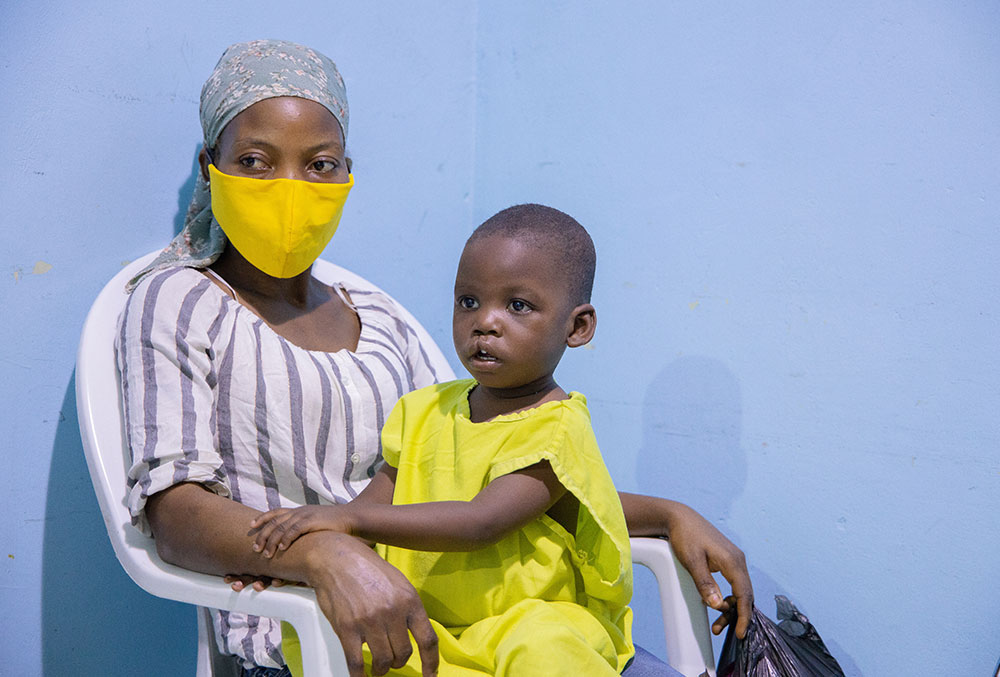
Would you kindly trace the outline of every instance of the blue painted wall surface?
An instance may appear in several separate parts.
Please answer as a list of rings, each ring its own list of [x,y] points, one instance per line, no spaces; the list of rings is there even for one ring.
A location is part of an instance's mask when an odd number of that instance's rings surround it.
[[[773,617],[773,593],[786,593],[815,623],[851,675],[984,675],[1000,656],[995,620],[1000,596],[1000,371],[998,363],[1000,132],[1000,5],[985,2],[693,3],[554,3],[508,2],[479,4],[475,217],[482,218],[513,201],[539,200],[570,211],[592,230],[598,250],[598,332],[592,348],[566,358],[560,381],[588,393],[602,447],[619,485],[680,498],[700,508],[749,555],[760,607]]]
[[[153,599],[131,584],[113,560],[82,458],[73,399],[73,361],[80,325],[97,290],[124,262],[161,245],[175,232],[189,196],[199,138],[197,100],[201,84],[226,44],[264,35],[311,43],[334,57],[347,79],[352,109],[351,146],[358,182],[328,256],[372,277],[400,297],[448,347],[451,279],[463,239],[474,222],[513,202],[540,201],[564,208],[590,228],[597,242],[599,333],[591,348],[572,352],[560,372],[561,383],[587,393],[612,472],[622,487],[672,496],[696,505],[747,552],[762,609],[772,614],[771,594],[786,593],[813,619],[851,675],[984,674],[998,659],[994,627],[1000,557],[995,516],[1000,508],[1000,371],[997,358],[1000,159],[1000,10],[995,3],[671,3],[380,3],[376,5],[182,3],[161,4],[5,3],[0,9],[4,48],[0,61],[0,308],[3,312],[0,405],[4,473],[0,495],[0,630],[9,644],[3,674],[188,674],[194,663],[194,620],[189,608]],[[637,635],[656,650],[655,627],[646,623]]]
[[[0,58],[0,157],[4,157],[0,187],[0,306],[3,310],[0,414],[4,468],[0,498],[0,633],[6,644],[0,675],[193,675],[195,627],[191,608],[153,599],[130,582],[114,559],[88,478],[77,430],[72,372],[80,328],[94,295],[123,262],[164,245],[179,227],[193,186],[195,159],[201,138],[197,104],[201,86],[228,43],[260,37],[282,37],[315,46],[336,59],[346,79],[352,110],[349,146],[355,160],[356,182],[337,236],[326,255],[382,282],[421,317],[436,318],[436,337],[447,340],[454,253],[435,244],[454,241],[471,216],[470,192],[474,141],[475,8],[459,1],[420,8],[404,3],[356,4],[180,1],[168,3],[1,3],[2,51]]]

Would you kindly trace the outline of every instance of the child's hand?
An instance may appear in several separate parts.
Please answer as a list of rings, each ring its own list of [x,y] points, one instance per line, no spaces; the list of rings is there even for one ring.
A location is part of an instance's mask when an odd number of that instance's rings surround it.
[[[253,546],[254,552],[260,552],[264,557],[271,558],[276,552],[286,550],[298,538],[306,533],[323,530],[339,531],[350,535],[351,527],[348,508],[341,506],[303,506],[296,508],[280,508],[263,513],[251,522],[251,529],[258,530]]]

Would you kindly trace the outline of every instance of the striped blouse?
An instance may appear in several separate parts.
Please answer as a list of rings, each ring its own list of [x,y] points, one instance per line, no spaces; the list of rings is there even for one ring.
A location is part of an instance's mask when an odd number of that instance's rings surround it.
[[[116,348],[122,380],[127,432],[133,460],[129,475],[128,503],[136,528],[151,533],[143,508],[149,496],[181,482],[199,482],[217,493],[259,510],[307,504],[347,502],[361,491],[381,463],[380,431],[385,418],[401,395],[438,380],[412,328],[400,316],[395,303],[383,294],[342,284],[360,318],[361,330],[357,349],[327,353],[299,348],[275,333],[262,319],[228,295],[196,269],[174,268],[147,276],[132,293],[121,316]],[[214,617],[220,651],[240,657],[245,666],[281,666],[280,623],[271,619],[217,611]]]

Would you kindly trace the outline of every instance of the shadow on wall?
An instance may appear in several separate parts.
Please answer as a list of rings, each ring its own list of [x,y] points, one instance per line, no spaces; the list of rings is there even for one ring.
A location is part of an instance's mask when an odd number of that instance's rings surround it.
[[[741,545],[737,535],[728,528],[727,522],[733,502],[742,492],[746,482],[747,468],[746,455],[740,446],[742,412],[740,387],[737,380],[723,363],[709,358],[692,356],[675,359],[654,376],[647,389],[642,406],[642,442],[637,461],[637,485],[641,493],[667,497],[692,506],[736,544]],[[643,630],[636,633],[639,642],[653,642]],[[713,641],[716,658],[721,650],[721,637]],[[713,622],[717,614],[709,609],[709,621]],[[750,570],[755,583],[759,574]],[[722,584],[723,594],[728,593],[728,586]]]
[[[639,452],[637,482],[641,492],[669,497],[692,506],[740,548],[760,547],[760,544],[744,544],[728,523],[733,504],[743,492],[747,481],[748,453],[741,447],[742,423],[742,396],[739,381],[722,362],[707,357],[687,356],[673,361],[655,376],[648,387],[643,403],[643,442]],[[784,589],[769,575],[753,565],[752,558],[748,557],[756,604],[769,618],[776,619],[774,595],[788,596],[808,617],[809,590],[799,596]],[[832,638],[824,637],[824,641],[849,677],[862,674],[855,664]],[[721,650],[723,635],[713,641],[716,658]],[[797,553],[787,553],[787,557],[794,558]],[[724,595],[729,586],[722,583]],[[710,610],[710,621],[716,615]],[[817,631],[823,636],[823,627]]]
[[[46,503],[42,572],[42,600],[43,674],[47,677],[91,674],[112,676],[194,674],[197,648],[196,616],[192,606],[157,599],[135,586],[118,563],[110,543],[90,480],[80,438],[75,403],[75,378],[69,379],[54,442]]]
[[[718,360],[692,356],[676,359],[653,377],[643,401],[643,439],[638,458],[638,485],[641,491],[670,497],[693,506],[736,543],[736,535],[727,529],[727,522],[733,502],[743,491],[747,473],[746,455],[740,446],[742,412],[740,386],[733,374]]]

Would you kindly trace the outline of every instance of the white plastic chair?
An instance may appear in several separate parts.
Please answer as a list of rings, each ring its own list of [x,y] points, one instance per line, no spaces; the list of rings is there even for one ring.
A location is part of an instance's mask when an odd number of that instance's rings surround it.
[[[320,611],[312,589],[297,587],[235,592],[220,577],[193,572],[161,561],[152,540],[133,528],[125,501],[127,471],[131,461],[125,437],[117,367],[113,348],[117,321],[126,299],[124,284],[155,257],[155,251],[129,264],[111,279],[97,297],[85,321],[77,357],[76,396],[81,434],[90,474],[113,548],[122,566],[135,583],[155,596],[207,607],[284,619],[295,627],[302,643],[305,677],[348,677],[341,643]],[[661,600],[667,652],[671,666],[686,676],[715,675],[707,614],[692,579],[677,560],[667,542],[659,539],[632,538],[633,561],[649,568],[656,576]],[[234,662],[219,656],[206,610],[198,609],[199,646],[197,669],[198,677],[222,677],[233,672]],[[318,261],[313,270],[317,278],[327,282],[342,280],[364,288],[379,289],[362,278],[330,262]],[[407,313],[441,379],[454,376],[448,362],[419,322]]]

